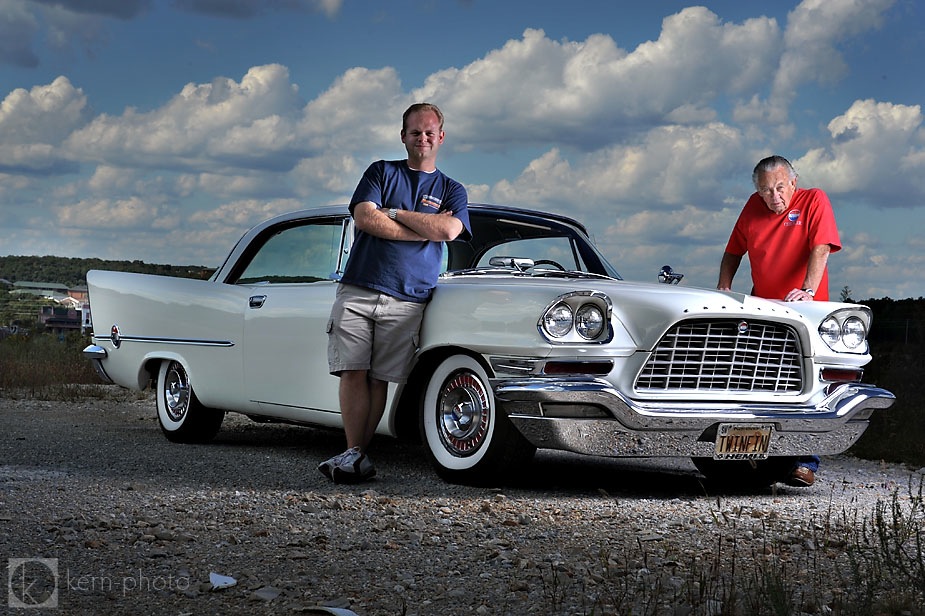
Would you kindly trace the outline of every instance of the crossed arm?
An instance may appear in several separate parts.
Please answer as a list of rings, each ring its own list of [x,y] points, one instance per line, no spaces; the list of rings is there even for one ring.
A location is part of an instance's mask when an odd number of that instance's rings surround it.
[[[354,206],[353,214],[357,227],[371,235],[385,239],[404,241],[452,241],[463,231],[463,223],[448,210],[437,214],[429,214],[406,210],[397,210],[396,220],[390,219],[386,210],[378,208],[373,202],[360,202]]]

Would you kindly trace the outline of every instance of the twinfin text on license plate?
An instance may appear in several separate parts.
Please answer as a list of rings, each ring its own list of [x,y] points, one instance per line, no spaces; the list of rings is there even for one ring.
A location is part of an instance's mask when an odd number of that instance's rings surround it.
[[[739,460],[762,459],[768,458],[768,454],[772,431],[771,424],[720,424],[717,432],[714,458],[722,460]]]

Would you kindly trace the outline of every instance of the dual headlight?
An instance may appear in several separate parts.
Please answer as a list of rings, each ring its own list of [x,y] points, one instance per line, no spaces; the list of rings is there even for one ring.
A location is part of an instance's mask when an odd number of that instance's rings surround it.
[[[862,353],[867,351],[866,345],[870,318],[864,319],[853,311],[838,311],[828,316],[819,326],[819,333],[825,343],[834,350],[844,350]]]
[[[594,291],[583,291],[560,296],[545,309],[538,323],[538,328],[550,341],[563,342],[603,342],[609,340],[610,336],[609,322],[612,309],[612,305],[608,297],[602,293]]]

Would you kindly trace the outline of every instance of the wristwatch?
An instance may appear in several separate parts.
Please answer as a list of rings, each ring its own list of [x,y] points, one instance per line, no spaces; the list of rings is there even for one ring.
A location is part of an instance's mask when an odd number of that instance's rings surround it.
[[[388,216],[391,220],[396,221],[397,219],[397,209],[395,208],[390,208],[388,211]]]
[[[801,290],[810,296],[810,297],[814,297],[815,293],[814,289],[810,288],[805,288]]]

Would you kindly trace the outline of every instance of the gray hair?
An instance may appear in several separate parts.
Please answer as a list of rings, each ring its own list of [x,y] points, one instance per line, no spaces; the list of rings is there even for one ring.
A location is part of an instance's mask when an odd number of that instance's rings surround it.
[[[759,175],[772,171],[782,166],[787,169],[791,180],[796,179],[798,175],[789,161],[783,157],[778,155],[774,155],[763,159],[755,166],[752,175],[752,180],[755,187],[758,188],[758,179]]]

